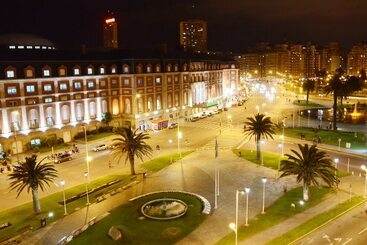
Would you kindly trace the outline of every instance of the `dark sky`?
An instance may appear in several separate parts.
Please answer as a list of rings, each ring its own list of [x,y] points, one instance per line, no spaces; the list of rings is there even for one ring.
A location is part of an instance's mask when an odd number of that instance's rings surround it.
[[[117,18],[119,24],[120,46],[129,48],[157,46],[161,43],[166,43],[174,48],[178,42],[178,24],[180,20],[191,18],[200,18],[208,21],[208,47],[213,50],[230,50],[241,51],[247,47],[263,41],[278,42],[285,40],[294,41],[309,41],[321,44],[330,41],[337,41],[347,48],[354,43],[367,40],[367,0],[31,0],[4,0],[0,9],[0,34],[17,32],[37,34],[54,41],[59,47],[75,47],[82,43],[86,43],[90,47],[98,47],[102,45],[102,28],[103,18],[107,10],[112,10]]]

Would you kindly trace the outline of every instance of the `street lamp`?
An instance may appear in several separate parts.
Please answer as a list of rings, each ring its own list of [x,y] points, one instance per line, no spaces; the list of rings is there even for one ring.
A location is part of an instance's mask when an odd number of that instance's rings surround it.
[[[88,173],[86,177],[87,177],[87,180],[89,184],[90,179],[89,175],[90,171],[89,166],[89,161],[91,160],[88,154],[88,149],[87,134],[86,125],[83,125],[85,140],[85,149],[87,170],[87,174]]]
[[[245,188],[246,196],[246,219],[245,226],[249,226],[248,221],[248,216],[249,210],[248,205],[249,207],[248,199],[250,190],[251,189],[247,187]]]
[[[338,150],[341,151],[341,138],[338,138]]]
[[[14,132],[15,146],[16,149],[17,163],[21,162],[19,160],[18,140],[17,142],[17,129],[16,124],[18,124],[19,123],[20,125],[19,120],[19,113],[18,111],[14,111],[14,115],[15,115],[18,121],[14,122],[13,123]]]
[[[235,223],[230,223],[229,226],[229,228],[233,230],[235,234],[235,245],[237,245],[237,227]]]
[[[267,180],[267,178],[266,177],[262,177],[263,189],[263,199],[262,208],[262,212],[260,213],[265,214],[265,187]]]
[[[65,189],[65,180],[61,180],[63,181],[60,181],[61,187],[62,185],[63,195],[64,210],[64,214],[65,216],[68,215],[67,210],[66,204]]]
[[[278,172],[280,169],[280,163],[282,155],[283,154],[280,154],[278,164]],[[278,148],[281,149],[282,152],[283,145],[282,144],[278,144]]]
[[[240,193],[243,194],[246,192],[243,190],[236,190],[236,211],[235,209],[236,213],[235,221],[236,233],[235,231],[236,239],[236,245],[237,243],[237,235],[238,219],[238,213],[239,195]]]
[[[89,183],[88,176],[89,176],[88,172],[84,172],[84,175],[86,179],[86,193],[87,201],[87,205],[90,205],[89,198]]]
[[[334,159],[335,166],[335,170],[334,175],[336,179],[337,173],[337,169],[339,161],[339,159],[337,158]]]
[[[307,124],[309,128],[310,126],[310,112],[312,111],[308,110],[307,113],[308,111],[308,123]]]
[[[282,134],[282,150],[281,154],[283,157],[284,153],[284,136],[285,138],[284,134],[285,136],[284,130],[285,132],[285,117],[282,121],[282,127],[283,125]]]
[[[182,154],[181,156],[180,141],[182,138],[182,132],[178,131],[177,136],[177,138],[178,152],[181,160]]]
[[[168,141],[169,146],[170,144],[170,148],[171,150],[171,145],[173,142],[170,138]],[[171,164],[173,163],[172,154],[171,152],[171,156],[170,160]]]
[[[364,190],[365,188],[364,193],[364,198],[367,198],[367,168],[364,164],[363,166],[362,164],[361,169],[365,171],[365,187]]]

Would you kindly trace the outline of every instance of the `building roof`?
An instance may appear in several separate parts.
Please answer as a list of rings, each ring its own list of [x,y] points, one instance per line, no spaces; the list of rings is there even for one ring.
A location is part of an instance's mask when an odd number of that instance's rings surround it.
[[[56,47],[54,43],[49,40],[36,35],[19,33],[15,33],[11,34],[5,34],[0,36],[0,46],[6,46],[4,47],[15,46],[41,46],[52,47]]]

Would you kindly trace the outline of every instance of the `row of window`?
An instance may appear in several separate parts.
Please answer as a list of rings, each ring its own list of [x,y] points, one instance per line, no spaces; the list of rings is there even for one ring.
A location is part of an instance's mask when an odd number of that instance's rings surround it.
[[[16,77],[16,70],[13,66],[8,66],[5,70],[5,77],[11,79]],[[51,67],[47,66],[42,67],[41,72],[42,77],[49,77],[53,76],[53,73]],[[31,78],[35,77],[34,67],[28,65],[25,69],[25,74],[24,74],[26,78]],[[179,68],[178,64],[173,65],[169,64],[166,67],[166,72],[178,72]],[[76,65],[72,69],[72,75],[77,76],[82,75],[82,71],[81,67]],[[67,76],[67,68],[62,65],[58,69],[58,76]],[[97,73],[92,65],[89,65],[86,69],[85,75],[93,75]],[[126,64],[122,66],[122,73],[127,74],[132,73],[129,65]],[[107,68],[103,65],[98,68],[98,74],[103,75],[107,73]],[[109,70],[110,74],[117,74],[117,65],[112,65]],[[140,64],[136,66],[136,73],[144,73],[144,67]],[[145,66],[145,72],[149,73],[153,72],[153,66],[149,64]],[[206,65],[209,67],[215,69],[219,69],[223,67],[218,64],[214,64],[212,65]],[[155,72],[161,72],[161,65],[155,65]],[[183,71],[188,71],[188,66],[189,65],[185,64],[181,67]]]

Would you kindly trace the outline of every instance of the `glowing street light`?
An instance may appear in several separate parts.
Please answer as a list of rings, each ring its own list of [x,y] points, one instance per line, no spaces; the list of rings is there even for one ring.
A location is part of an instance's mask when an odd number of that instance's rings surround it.
[[[169,146],[170,145],[174,142],[170,139],[168,141]],[[170,161],[172,165],[173,162],[172,155],[171,153],[171,156]],[[171,147],[170,148],[171,150]]]
[[[364,198],[367,198],[367,168],[364,164],[363,166],[362,164],[361,169],[365,171],[365,187],[364,190],[365,188],[364,193]]]
[[[61,187],[62,185],[63,195],[64,211],[64,215],[68,215],[67,210],[66,204],[65,189],[65,180],[61,180],[63,181],[60,181]]]
[[[263,149],[263,145],[265,144],[265,141],[263,140],[260,141],[261,146],[261,150]],[[261,152],[261,165],[264,165],[263,159],[263,155],[262,151]]]
[[[336,179],[337,176],[337,169],[339,161],[339,159],[337,158],[334,159],[335,166],[335,170],[334,175]]]
[[[309,128],[310,126],[310,115],[311,111],[309,110],[307,110],[308,114],[308,123],[307,124]]]
[[[89,183],[88,176],[89,176],[88,172],[84,172],[84,175],[86,179],[86,190],[87,206],[90,205],[89,196]]]
[[[229,226],[229,228],[233,230],[235,234],[235,245],[239,244],[238,243],[237,234],[237,227],[235,223],[230,223]]]
[[[262,212],[260,213],[265,214],[265,187],[267,180],[267,178],[266,177],[262,177],[263,189],[263,197],[262,208]]]
[[[249,209],[248,205],[249,206],[248,198],[249,196],[250,188],[246,187],[248,188],[245,188],[246,196],[246,219],[245,226],[249,226],[248,221]]]

